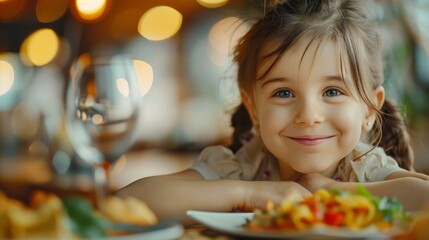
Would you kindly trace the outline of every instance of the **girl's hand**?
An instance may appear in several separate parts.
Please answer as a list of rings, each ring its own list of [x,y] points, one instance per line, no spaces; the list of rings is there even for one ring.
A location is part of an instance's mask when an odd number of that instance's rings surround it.
[[[267,182],[263,181],[242,181],[242,197],[236,205],[235,209],[242,211],[252,211],[257,208],[264,208],[268,199],[275,203],[279,203],[287,196],[291,194],[295,194],[300,198],[304,198],[310,196],[312,192],[310,192],[298,183],[290,181]]]
[[[332,179],[322,175],[318,173],[313,173],[311,174],[307,174],[303,175],[299,178],[297,182],[307,189],[311,192],[313,193],[316,191],[321,188],[330,189],[335,185],[336,181],[332,180]]]

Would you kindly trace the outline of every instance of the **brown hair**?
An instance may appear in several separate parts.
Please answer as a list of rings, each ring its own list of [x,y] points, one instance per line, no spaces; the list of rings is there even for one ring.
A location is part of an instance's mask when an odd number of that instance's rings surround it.
[[[258,67],[270,58],[275,60],[263,75],[267,74],[286,50],[290,48],[296,41],[307,40],[309,45],[313,42],[318,41],[319,46],[327,41],[332,41],[340,52],[342,68],[349,69],[353,80],[345,84],[349,86],[353,85],[360,97],[376,114],[377,118],[368,140],[372,144],[382,146],[388,155],[392,156],[402,168],[412,169],[413,153],[403,118],[392,101],[386,100],[380,111],[376,106],[375,100],[370,97],[375,88],[382,85],[384,79],[380,37],[377,33],[373,19],[370,2],[362,0],[292,0],[280,1],[276,0],[274,4],[268,4],[268,8],[262,17],[258,18],[247,33],[241,38],[234,51],[234,61],[238,67],[237,81],[241,91],[251,96],[257,80]],[[247,139],[253,127],[245,107],[241,104],[232,116],[231,124],[234,128],[232,148],[233,152],[241,147],[243,138]],[[274,42],[277,44],[275,49],[267,55],[261,56],[261,50],[265,46]]]

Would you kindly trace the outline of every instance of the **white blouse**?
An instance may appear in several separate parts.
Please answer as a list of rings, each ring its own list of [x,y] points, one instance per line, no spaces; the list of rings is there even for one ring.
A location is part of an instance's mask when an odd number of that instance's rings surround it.
[[[205,148],[202,152],[192,168],[198,172],[206,179],[226,179],[249,180],[280,180],[280,175],[277,160],[265,148],[260,137],[255,136],[234,154],[231,150],[223,146],[213,146]],[[359,143],[350,155],[341,160],[332,178],[338,181],[357,182],[374,182],[383,180],[392,173],[399,171],[404,171],[392,157],[386,155],[383,149],[379,147],[374,148],[369,144]]]

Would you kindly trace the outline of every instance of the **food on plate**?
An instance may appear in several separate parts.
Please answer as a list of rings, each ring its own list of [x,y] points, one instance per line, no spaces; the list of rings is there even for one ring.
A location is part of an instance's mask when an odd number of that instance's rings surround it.
[[[28,204],[9,197],[0,191],[0,239],[12,239],[16,238],[23,239],[33,238],[40,239],[55,239],[60,237],[63,239],[96,238],[106,236],[117,232],[111,231],[112,222],[123,223],[130,223],[140,225],[153,225],[157,223],[157,218],[144,202],[134,198],[121,198],[114,196],[108,196],[106,203],[106,207],[104,211],[98,211],[94,209],[91,203],[88,199],[81,197],[70,197],[63,199],[54,194],[40,191],[36,191],[32,194]]]
[[[296,196],[292,195],[285,198],[278,206],[271,201],[267,202],[265,209],[255,209],[253,218],[248,220],[244,227],[254,231],[284,231],[305,230],[316,226],[335,227],[343,227],[351,229],[358,229],[373,225],[377,226],[380,229],[390,229],[395,226],[399,226],[403,227],[409,224],[411,219],[410,215],[403,210],[402,204],[394,198],[373,196],[367,189],[359,185],[356,193],[335,189],[330,191],[323,189],[319,190],[311,196],[300,200]]]
[[[66,214],[62,206],[61,200],[53,194],[49,194],[42,192],[36,192],[32,195],[30,203],[28,206],[17,200],[8,197],[4,194],[0,192],[0,238],[38,238],[53,238],[59,236],[66,238],[67,236],[72,237],[71,233],[68,229],[66,223]]]
[[[157,218],[153,212],[146,204],[146,203],[133,197],[120,198],[116,196],[109,196],[106,200],[106,206],[102,212],[102,214],[112,221],[117,222],[133,224],[142,225],[153,225],[157,223]]]

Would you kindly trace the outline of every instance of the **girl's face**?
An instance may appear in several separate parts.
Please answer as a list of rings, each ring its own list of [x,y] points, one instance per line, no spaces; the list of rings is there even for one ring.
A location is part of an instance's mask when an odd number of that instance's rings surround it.
[[[296,43],[292,48],[287,50],[266,76],[256,83],[253,98],[242,98],[252,117],[253,122],[263,141],[270,152],[279,159],[279,163],[282,179],[288,179],[294,172],[305,173],[321,173],[331,177],[339,161],[352,151],[360,139],[362,130],[366,130],[366,122],[372,119],[367,107],[360,99],[356,91],[351,86],[347,87],[343,81],[340,66],[339,55],[333,43],[319,44],[321,49],[317,50],[317,41],[309,45]],[[258,71],[259,77],[265,72],[270,64],[266,62]],[[343,74],[346,79],[350,77],[346,70]],[[265,49],[261,54],[267,54],[269,49]]]

